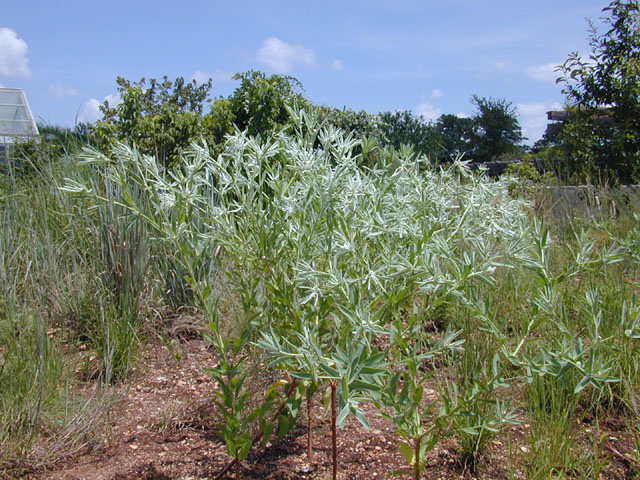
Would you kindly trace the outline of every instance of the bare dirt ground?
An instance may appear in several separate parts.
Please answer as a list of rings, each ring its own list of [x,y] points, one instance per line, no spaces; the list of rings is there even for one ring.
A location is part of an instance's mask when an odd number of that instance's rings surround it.
[[[45,470],[29,474],[26,478],[34,480],[71,480],[180,479],[187,480],[214,479],[229,461],[225,447],[214,434],[212,398],[215,386],[202,369],[212,366],[213,357],[202,339],[190,339],[171,349],[159,342],[146,346],[141,358],[127,383],[118,387],[117,400],[106,416],[95,441],[82,452]],[[306,417],[301,415],[296,429],[278,444],[255,448],[241,467],[241,479],[331,479],[331,445],[330,418],[320,404],[314,406],[314,455],[310,461],[306,453]],[[405,462],[397,450],[398,439],[388,421],[374,414],[372,408],[368,417],[373,428],[369,431],[350,418],[344,430],[338,431],[339,479],[368,479],[391,478],[394,470],[406,468]],[[525,478],[522,469],[509,465],[520,465],[527,450],[525,422],[494,438],[473,474],[461,466],[454,439],[445,439],[430,453],[424,479],[494,479]],[[610,456],[605,479],[629,478],[630,468],[616,453],[606,450],[605,454]],[[626,448],[620,441],[621,435],[610,432],[609,437],[618,440],[616,451]],[[233,469],[224,478],[234,478]],[[398,478],[411,478],[404,474]]]

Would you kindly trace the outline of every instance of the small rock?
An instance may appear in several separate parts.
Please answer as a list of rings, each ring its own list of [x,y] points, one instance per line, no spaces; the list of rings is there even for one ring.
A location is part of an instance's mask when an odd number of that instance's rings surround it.
[[[314,471],[315,471],[315,466],[307,464],[301,464],[297,469],[298,472],[301,473],[310,473]]]

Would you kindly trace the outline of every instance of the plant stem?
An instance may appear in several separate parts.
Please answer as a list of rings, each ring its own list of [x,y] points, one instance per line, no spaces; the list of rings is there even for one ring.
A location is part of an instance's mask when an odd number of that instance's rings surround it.
[[[312,395],[307,395],[307,421],[308,425],[307,446],[307,451],[308,461],[310,462],[312,458],[312,409],[311,405]]]
[[[415,438],[414,447],[415,462],[414,465],[414,478],[415,480],[419,480],[420,478],[420,450],[422,437],[418,436],[419,437]]]
[[[337,410],[336,392],[337,388],[337,380],[330,380],[331,394],[331,413],[332,417],[331,421],[332,439],[332,454],[333,468],[332,479],[337,480],[337,432],[336,428]]]

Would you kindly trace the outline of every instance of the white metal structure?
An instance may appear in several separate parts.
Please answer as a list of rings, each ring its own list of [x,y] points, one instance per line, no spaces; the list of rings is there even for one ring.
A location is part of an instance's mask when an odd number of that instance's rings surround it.
[[[39,132],[24,92],[18,88],[0,88],[0,159],[6,158],[8,150],[12,144],[37,138]]]

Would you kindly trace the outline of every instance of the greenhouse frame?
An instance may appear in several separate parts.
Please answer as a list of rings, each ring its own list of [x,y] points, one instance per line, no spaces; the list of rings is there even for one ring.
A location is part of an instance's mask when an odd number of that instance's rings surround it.
[[[25,94],[22,89],[16,88],[12,88],[0,87],[0,161],[7,160],[10,148],[17,143],[37,139],[39,132],[34,118],[31,111]]]

